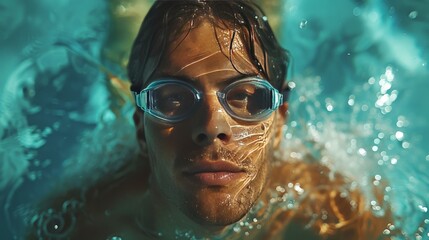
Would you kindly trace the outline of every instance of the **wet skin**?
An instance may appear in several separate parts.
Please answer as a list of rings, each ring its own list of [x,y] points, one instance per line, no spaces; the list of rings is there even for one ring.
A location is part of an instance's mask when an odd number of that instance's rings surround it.
[[[152,206],[140,212],[143,226],[148,226],[152,231],[163,232],[170,227],[177,228],[191,229],[196,233],[205,234],[222,231],[226,226],[239,220],[246,215],[263,191],[270,171],[270,163],[275,142],[278,142],[287,106],[283,106],[263,121],[250,123],[236,120],[227,114],[217,99],[216,91],[220,90],[233,81],[249,76],[258,76],[258,71],[250,62],[245,53],[239,49],[241,42],[237,38],[235,43],[239,52],[234,59],[241,72],[237,72],[231,62],[222,52],[216,39],[215,30],[220,31],[207,22],[202,22],[196,28],[192,29],[181,43],[173,42],[152,77],[145,84],[160,78],[168,77],[187,81],[204,93],[202,104],[185,120],[174,124],[165,123],[147,114],[137,111],[134,117],[136,124],[140,143],[143,149],[148,152],[151,170],[148,190],[144,198],[144,206]],[[226,37],[219,40],[221,44],[229,44],[230,38]],[[157,216],[155,221],[149,216]]]

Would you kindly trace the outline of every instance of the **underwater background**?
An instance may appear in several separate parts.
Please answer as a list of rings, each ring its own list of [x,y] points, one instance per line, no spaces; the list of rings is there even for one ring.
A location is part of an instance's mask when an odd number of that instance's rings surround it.
[[[283,154],[299,159],[310,156],[351,179],[362,189],[368,199],[368,207],[377,215],[383,216],[386,206],[391,206],[395,221],[382,233],[395,239],[429,239],[429,67],[429,0],[279,0],[275,1],[261,1],[281,43],[290,52],[292,61],[288,78],[289,86],[293,88],[289,110],[290,115],[284,135]],[[147,0],[0,0],[0,239],[22,239],[26,227],[34,220],[33,205],[45,195],[65,176],[101,175],[118,167],[120,158],[127,153],[114,151],[118,145],[133,146],[134,136],[131,120],[133,105],[129,95],[125,67],[132,42],[141,21],[151,2]],[[97,151],[104,152],[105,158],[91,159],[87,156]],[[383,196],[380,200],[373,193],[374,186],[383,190]],[[295,151],[304,145],[306,152]]]

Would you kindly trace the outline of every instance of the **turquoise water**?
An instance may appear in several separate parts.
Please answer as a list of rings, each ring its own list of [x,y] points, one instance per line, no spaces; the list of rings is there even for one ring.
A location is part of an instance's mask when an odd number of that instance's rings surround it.
[[[368,206],[376,214],[383,215],[384,204],[392,205],[396,221],[392,224],[404,232],[396,239],[429,239],[429,123],[428,65],[429,45],[425,38],[429,32],[429,1],[370,0],[364,1],[324,0],[289,0],[284,2],[280,38],[293,57],[289,85],[294,88],[290,103],[290,115],[285,133],[284,154],[299,158],[305,154],[295,150],[304,148],[320,162],[350,178],[362,188],[368,198]],[[105,73],[99,69],[102,64],[119,76],[124,73],[105,62],[100,56],[108,25],[105,1],[28,1],[0,0],[0,26],[3,30],[0,37],[0,197],[0,227],[1,239],[19,239],[26,225],[32,221],[34,200],[44,195],[64,176],[89,175],[96,169],[102,174],[116,169],[122,156],[130,153],[113,151],[120,144],[132,146],[132,142],[117,141],[134,135],[130,124],[124,120],[117,128],[117,117],[108,109],[111,98],[105,83]],[[371,190],[374,186],[383,186],[384,197],[382,201],[376,201]],[[101,160],[87,161],[101,149],[109,149]],[[129,116],[131,107],[130,103],[122,109],[123,115]],[[88,146],[84,143],[102,142],[102,144]],[[395,229],[385,229],[387,235]]]

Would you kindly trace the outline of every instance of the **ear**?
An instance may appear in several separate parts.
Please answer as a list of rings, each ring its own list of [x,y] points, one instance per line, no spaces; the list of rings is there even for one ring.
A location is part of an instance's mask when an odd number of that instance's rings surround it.
[[[275,124],[274,141],[274,148],[277,148],[279,145],[283,137],[283,128],[287,119],[288,109],[288,103],[286,102],[282,104],[277,110],[276,118],[274,124]]]
[[[146,149],[146,141],[145,136],[143,119],[144,115],[139,109],[136,109],[133,115],[133,120],[135,125],[136,131],[137,141],[138,139],[139,144],[143,151],[147,150]]]

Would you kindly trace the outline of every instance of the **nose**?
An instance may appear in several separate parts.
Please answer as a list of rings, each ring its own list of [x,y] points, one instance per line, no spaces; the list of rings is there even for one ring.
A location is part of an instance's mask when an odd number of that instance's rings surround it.
[[[219,141],[225,144],[231,139],[232,133],[230,124],[228,122],[228,118],[227,114],[222,107],[218,101],[216,96],[211,95],[203,101],[203,105],[199,107],[199,109],[194,116],[195,121],[193,122],[195,123],[192,134],[193,141],[200,146],[205,146],[210,144],[215,141]]]

